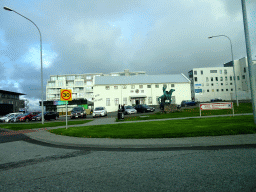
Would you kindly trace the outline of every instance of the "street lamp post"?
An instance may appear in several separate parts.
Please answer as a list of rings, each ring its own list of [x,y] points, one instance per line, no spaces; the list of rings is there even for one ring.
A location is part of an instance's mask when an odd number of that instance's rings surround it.
[[[4,7],[4,9],[8,11],[12,11],[26,19],[33,23],[35,25],[39,32],[40,38],[40,51],[41,67],[41,92],[42,108],[42,124],[44,124],[44,112],[43,97],[43,69],[42,54],[42,40],[41,33],[39,29],[35,23],[33,21],[17,12],[7,7]]]
[[[236,98],[237,106],[239,106],[238,98],[237,93],[237,78],[236,77],[234,65],[233,52],[231,39],[227,36],[225,35],[217,35],[219,36],[215,36],[207,37],[210,39],[214,37],[221,37],[222,36],[228,38],[230,42],[231,50],[232,61],[233,67],[234,79],[235,81],[234,80],[235,84],[235,90]]]

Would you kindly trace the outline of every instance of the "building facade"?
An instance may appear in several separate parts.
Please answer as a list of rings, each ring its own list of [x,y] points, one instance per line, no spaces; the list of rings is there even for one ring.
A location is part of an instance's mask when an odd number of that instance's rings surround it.
[[[235,84],[236,82],[237,95],[239,100],[245,100],[251,98],[250,93],[250,85],[248,67],[247,58],[242,58],[234,61],[234,69],[232,62],[223,65],[225,66],[223,67],[196,68],[188,72],[191,82],[191,94],[195,101],[201,102],[205,102],[215,98],[220,98],[224,100],[236,100]],[[235,69],[235,77],[234,75],[234,71]]]
[[[12,111],[15,112],[19,112],[21,108],[24,108],[25,106],[24,100],[20,100],[19,96],[21,95],[25,95],[26,94],[14,92],[2,90],[0,90],[0,105],[5,106],[3,105],[9,104],[7,105],[12,105]],[[4,111],[0,111],[0,113],[1,115],[6,114]],[[1,107],[1,110],[3,110],[5,109]]]
[[[63,89],[71,89],[72,91],[72,99],[76,100],[77,99],[86,99],[89,101],[93,101],[94,94],[93,88],[94,82],[94,78],[97,76],[126,76],[141,75],[145,75],[145,72],[141,71],[142,72],[131,72],[128,70],[124,70],[124,72],[114,72],[109,74],[97,73],[80,74],[66,75],[52,75],[51,74],[50,79],[47,83],[46,88],[46,100],[49,101],[55,101],[60,100],[60,90]]]
[[[106,107],[107,111],[110,112],[117,111],[119,106],[124,104],[127,105],[145,104],[150,105],[159,105],[158,98],[163,95],[163,86],[166,86],[168,91],[171,89],[175,89],[172,95],[172,104],[180,104],[182,100],[191,100],[190,80],[183,74],[177,74],[175,75],[154,75],[132,76],[119,76],[115,77],[111,76],[99,76],[95,77],[94,94],[95,94],[94,103],[94,107],[98,107],[102,106]]]

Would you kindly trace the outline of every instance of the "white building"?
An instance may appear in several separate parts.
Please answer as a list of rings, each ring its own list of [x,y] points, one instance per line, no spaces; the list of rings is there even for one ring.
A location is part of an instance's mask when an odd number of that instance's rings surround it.
[[[180,104],[182,100],[191,100],[190,80],[183,74],[176,74],[174,75],[154,75],[132,76],[119,76],[115,77],[111,76],[99,76],[95,77],[94,92],[95,96],[94,101],[94,107],[102,106],[106,107],[108,112],[118,111],[119,104],[132,105],[138,104],[159,105],[158,99],[163,93],[163,86],[166,85],[167,89],[165,90],[175,89],[172,95],[172,104]]]
[[[223,65],[225,66],[223,67],[196,68],[188,72],[191,82],[191,92],[192,98],[194,97],[196,101],[204,102],[216,98],[220,98],[224,100],[236,100],[235,87],[235,82],[236,80],[237,94],[239,100],[249,99],[251,98],[250,91],[250,87],[248,67],[247,58],[242,58],[234,61],[234,66],[236,78],[234,78],[234,75],[232,62]]]
[[[131,72],[128,70],[124,70],[124,72],[113,72],[109,74],[97,73],[78,74],[62,75],[52,75],[51,74],[50,79],[47,83],[46,88],[46,100],[49,101],[56,101],[60,100],[60,89],[71,89],[72,91],[72,99],[76,100],[77,99],[87,99],[88,101],[92,101],[94,96],[93,91],[94,80],[95,76],[128,76],[139,75],[143,75],[147,74],[143,71],[135,72]]]

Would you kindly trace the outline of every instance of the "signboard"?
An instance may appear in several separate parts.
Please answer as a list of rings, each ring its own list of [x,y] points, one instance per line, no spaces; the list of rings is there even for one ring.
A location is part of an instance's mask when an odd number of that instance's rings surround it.
[[[72,90],[70,89],[61,89],[60,93],[61,101],[72,101]]]
[[[228,109],[232,109],[233,111],[233,115],[234,117],[234,113],[233,102],[220,102],[218,103],[201,103],[199,104],[200,112],[200,118],[201,116],[201,110],[213,110]]]
[[[202,84],[195,84],[195,86],[202,86]]]
[[[202,93],[202,89],[195,89],[195,93]]]

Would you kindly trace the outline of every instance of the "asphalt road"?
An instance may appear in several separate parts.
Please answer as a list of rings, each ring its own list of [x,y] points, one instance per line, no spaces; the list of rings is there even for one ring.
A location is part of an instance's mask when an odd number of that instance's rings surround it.
[[[29,139],[21,133],[16,134],[2,130],[0,140],[0,191],[110,191],[218,191],[256,191],[256,145],[214,147],[163,149],[99,149],[60,146],[44,143]]]

